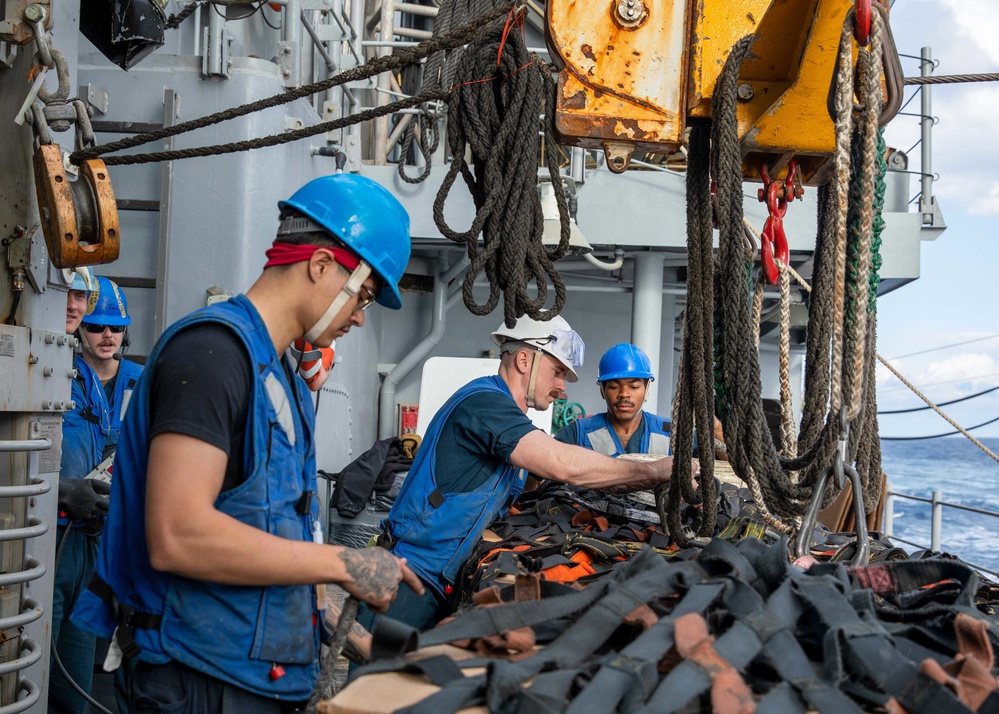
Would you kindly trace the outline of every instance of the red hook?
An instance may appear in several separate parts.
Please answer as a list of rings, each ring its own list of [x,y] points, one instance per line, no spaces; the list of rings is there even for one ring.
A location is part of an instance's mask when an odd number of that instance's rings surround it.
[[[784,181],[772,180],[765,165],[761,166],[761,176],[765,187],[759,191],[759,199],[766,202],[769,214],[761,233],[761,261],[764,274],[770,284],[777,284],[779,279],[779,269],[775,261],[778,260],[785,265],[789,265],[789,248],[782,220],[787,211],[787,204],[800,195],[796,182],[798,178],[798,164],[793,160],[789,163],[787,176]]]
[[[864,47],[868,45],[872,20],[872,0],[855,0],[856,16],[854,31],[855,38],[859,46]]]

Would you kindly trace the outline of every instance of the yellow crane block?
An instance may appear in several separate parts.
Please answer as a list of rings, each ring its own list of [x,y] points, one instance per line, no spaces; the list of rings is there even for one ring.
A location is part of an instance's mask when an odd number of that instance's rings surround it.
[[[739,84],[738,129],[743,148],[745,177],[759,178],[761,165],[767,165],[773,178],[781,174],[792,157],[798,161],[803,182],[814,185],[826,181],[826,166],[835,146],[834,126],[829,111],[829,96],[842,28],[854,0],[602,0],[598,5],[567,0],[549,0],[547,17],[549,46],[560,68],[555,126],[564,144],[605,150],[611,170],[624,171],[634,153],[671,153],[682,145],[687,122],[710,118],[714,85],[733,46],[748,33],[757,37],[741,70]]]

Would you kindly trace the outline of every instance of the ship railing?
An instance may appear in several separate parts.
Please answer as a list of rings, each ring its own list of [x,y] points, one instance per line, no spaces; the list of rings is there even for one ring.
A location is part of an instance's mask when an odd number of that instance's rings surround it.
[[[886,488],[886,494],[884,514],[884,535],[892,540],[896,541],[921,549],[928,549],[938,553],[941,549],[941,543],[943,519],[943,507],[999,518],[999,511],[979,508],[951,502],[943,500],[943,492],[939,490],[932,490],[930,498],[895,491],[889,483]],[[931,512],[930,545],[928,546],[893,535],[894,502],[896,498],[930,504]],[[982,572],[999,577],[999,571],[994,570],[965,560],[968,565]]]

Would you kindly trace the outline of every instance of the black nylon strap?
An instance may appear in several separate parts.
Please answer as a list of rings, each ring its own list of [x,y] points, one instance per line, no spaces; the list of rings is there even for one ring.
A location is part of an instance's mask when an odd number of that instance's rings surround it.
[[[451,658],[444,655],[439,655],[423,659],[415,660],[400,658],[388,659],[375,662],[360,667],[350,673],[348,680],[352,681],[359,677],[369,674],[389,672],[398,672],[424,675],[431,684],[442,687],[455,680],[464,679],[461,669]]]
[[[878,624],[861,620],[842,594],[840,583],[828,576],[813,577],[803,574],[795,579],[795,591],[811,606],[812,610],[826,627],[825,642],[827,671],[833,668],[842,671],[842,665],[836,663],[848,661],[854,670],[858,669],[914,714],[934,714],[965,713],[969,711],[949,690],[919,672],[917,666],[903,656],[894,646],[885,630]],[[890,563],[878,567],[897,565]]]
[[[688,592],[669,618],[664,618],[643,633],[618,654],[610,657],[600,668],[590,682],[568,707],[566,714],[594,714],[615,712],[621,700],[627,698],[628,704],[621,709],[633,710],[648,699],[659,682],[658,663],[674,645],[674,622],[677,617],[693,612],[702,613],[716,600],[724,586],[721,582],[694,585]]]
[[[95,573],[88,584],[87,589],[91,591],[103,601],[111,606],[120,625],[121,616],[117,613],[123,609],[127,612],[126,624],[130,627],[134,628],[158,630],[163,618],[159,615],[136,610],[117,601],[114,592],[110,586]]]

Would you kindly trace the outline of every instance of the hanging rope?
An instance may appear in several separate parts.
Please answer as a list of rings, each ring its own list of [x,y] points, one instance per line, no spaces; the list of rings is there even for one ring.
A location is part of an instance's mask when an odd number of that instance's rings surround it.
[[[687,207],[687,298],[684,319],[684,333],[677,390],[673,405],[671,440],[673,455],[671,480],[656,488],[656,505],[664,528],[681,548],[689,541],[680,516],[683,503],[701,504],[701,520],[697,535],[705,537],[713,536],[717,515],[717,508],[713,442],[715,400],[713,370],[714,338],[714,274],[712,212],[710,185],[710,130],[702,126],[691,127],[688,145],[688,159],[686,179]],[[699,466],[697,490],[693,484],[692,463],[693,433],[699,434],[698,462]]]
[[[987,447],[967,432],[993,422],[988,422],[965,429],[958,424],[942,411],[939,407],[960,402],[998,390],[998,386],[973,395],[950,401],[936,404],[926,396],[883,357],[875,351],[875,359],[880,362],[909,389],[927,404],[927,406],[913,409],[878,412],[876,414],[892,414],[931,409],[935,411],[956,429],[954,432],[930,437],[912,437],[913,440],[925,438],[935,438],[957,434],[962,434],[967,437],[994,460],[999,461],[999,457]],[[793,275],[798,283],[807,291],[812,292],[812,285],[795,271]],[[909,440],[909,437],[881,437],[881,440]],[[810,320],[809,329],[811,330],[812,325]],[[882,180],[883,184],[883,173],[881,173]],[[806,357],[806,367],[808,362]]]
[[[565,285],[554,264],[568,251],[570,226],[554,133],[555,87],[545,62],[529,54],[520,33],[508,23],[507,27],[490,28],[468,46],[458,66],[456,94],[448,106],[448,138],[452,161],[433,205],[435,224],[446,238],[465,245],[470,262],[462,287],[464,303],[474,315],[487,315],[496,308],[502,295],[505,324],[511,328],[522,314],[539,321],[549,320],[562,310],[566,297]],[[538,190],[538,167],[542,153],[559,208],[561,232],[558,246],[550,250],[541,244],[544,222]],[[454,231],[445,217],[445,206],[459,173],[470,192],[477,212],[467,231]],[[472,294],[478,273],[483,272],[489,285],[489,297],[480,305]],[[555,292],[554,304],[546,309],[549,281]],[[545,141],[542,152],[539,117],[543,112]],[[531,298],[527,288],[534,281],[538,296]]]
[[[165,24],[165,29],[175,29],[201,5],[204,0],[194,0],[196,1],[187,5],[178,13],[170,15]]]
[[[414,184],[422,183],[430,175],[432,168],[432,155],[438,148],[446,114],[421,105],[421,114],[413,119],[406,128],[401,143],[400,159],[397,165],[397,172],[400,178],[407,183]],[[497,6],[496,0],[441,0],[438,4],[438,13],[434,19],[433,30],[434,37],[450,33],[454,27],[466,24],[469,20],[493,11]],[[423,65],[421,89],[426,90],[452,87],[456,64],[461,52],[436,52],[427,58]],[[424,166],[418,177],[407,174],[406,164],[410,157],[417,130],[421,140],[416,142],[423,158]]]
[[[137,135],[106,144],[74,152],[70,156],[70,161],[75,164],[110,153],[157,141],[269,108],[282,105],[347,83],[366,79],[386,71],[390,71],[418,61],[434,53],[462,46],[481,32],[486,27],[513,7],[509,3],[502,7],[482,16],[453,32],[427,40],[414,47],[404,49],[391,55],[374,59],[364,64],[321,81],[295,88],[267,98],[178,124]],[[419,100],[408,107],[438,98],[439,94],[430,93],[426,96],[420,95]],[[370,119],[369,112],[363,112],[353,117],[362,117],[342,126]],[[116,162],[114,157],[108,157],[104,162],[109,165],[128,162]],[[202,147],[208,150],[215,147]]]
[[[727,450],[733,469],[747,480],[761,516],[775,529],[787,533],[788,527],[781,519],[792,517],[801,512],[801,504],[806,494],[791,482],[781,467],[762,408],[762,386],[756,340],[757,327],[751,319],[746,269],[744,217],[742,210],[742,160],[737,129],[736,107],[739,70],[753,37],[749,36],[737,42],[726,62],[714,92],[712,111],[713,174],[717,185],[719,238],[719,310],[720,314],[719,353],[725,401],[721,410]]]

